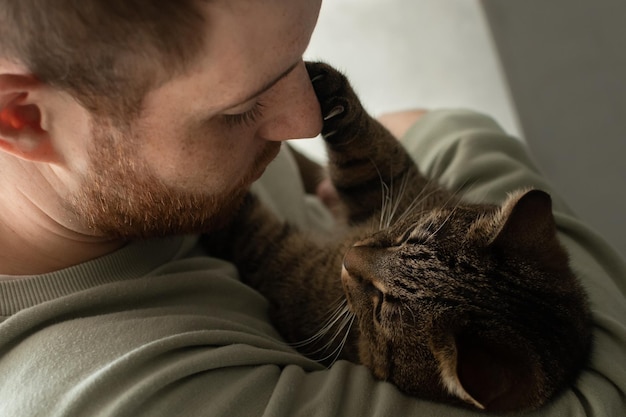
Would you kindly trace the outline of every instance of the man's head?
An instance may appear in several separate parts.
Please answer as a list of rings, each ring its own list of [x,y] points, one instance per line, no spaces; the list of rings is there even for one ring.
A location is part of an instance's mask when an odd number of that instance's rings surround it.
[[[42,82],[69,92],[90,110],[111,116],[125,117],[138,110],[142,96],[156,84],[183,71],[191,63],[202,48],[202,35],[206,22],[202,14],[201,3],[194,0],[165,1],[125,0],[100,0],[42,2],[34,0],[0,0],[0,55],[19,60]]]
[[[96,235],[131,237],[187,232],[210,227],[230,213],[246,189],[278,151],[280,141],[291,138],[316,136],[321,126],[320,111],[301,58],[317,18],[320,2],[308,0],[220,0],[192,1],[90,0],[50,4],[25,0],[16,1],[0,0],[0,110],[5,116],[0,121],[0,152],[5,171],[21,171],[50,187],[19,185],[28,189],[30,200],[50,210],[47,214],[65,227]]]

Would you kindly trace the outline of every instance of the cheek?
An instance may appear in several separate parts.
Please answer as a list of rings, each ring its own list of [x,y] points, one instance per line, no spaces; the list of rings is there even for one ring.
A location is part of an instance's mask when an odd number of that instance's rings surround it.
[[[186,134],[174,130],[162,131],[145,141],[141,149],[141,156],[153,174],[168,186],[187,189],[206,188],[224,188],[230,180],[236,179],[238,173],[246,171],[255,152],[252,145],[253,141],[243,134],[235,139],[213,128],[195,130]]]

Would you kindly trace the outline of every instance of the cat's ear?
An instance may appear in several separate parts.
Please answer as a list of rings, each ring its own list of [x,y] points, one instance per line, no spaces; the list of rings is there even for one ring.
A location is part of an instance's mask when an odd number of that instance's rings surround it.
[[[531,190],[510,195],[501,208],[499,226],[490,243],[490,247],[494,248],[509,255],[514,255],[551,260],[561,262],[565,254],[558,241],[556,234],[556,226],[553,214],[551,197],[545,192],[538,190]]]
[[[498,346],[498,344],[472,335],[454,335],[447,333],[444,337],[432,343],[433,352],[438,362],[441,382],[449,394],[478,409],[496,412],[504,412],[528,407],[534,395],[533,390],[537,385],[537,379],[540,374],[538,369],[527,361],[517,352],[509,347]]]
[[[459,351],[454,336],[450,333],[446,332],[442,337],[434,337],[431,341],[431,349],[434,356],[438,363],[438,367],[440,372],[441,383],[450,395],[466,403],[479,409],[484,410],[485,406],[467,390],[460,378],[458,373],[459,357]]]

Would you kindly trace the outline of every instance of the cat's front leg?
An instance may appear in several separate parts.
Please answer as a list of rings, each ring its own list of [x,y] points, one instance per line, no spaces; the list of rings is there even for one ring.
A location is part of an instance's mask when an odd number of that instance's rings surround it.
[[[254,194],[248,194],[234,218],[224,229],[203,237],[204,248],[212,255],[233,262],[237,267],[242,281],[249,285],[266,297],[269,302],[269,313],[273,323],[286,341],[301,345],[303,353],[317,360],[331,352],[338,353],[329,357],[339,356],[340,344],[345,343],[341,357],[356,360],[355,337],[343,338],[348,330],[346,326],[333,322],[328,326],[332,311],[344,297],[340,279],[342,255],[347,248],[345,243],[339,240],[321,240],[279,219]],[[308,340],[313,342],[304,344],[299,343]],[[325,354],[319,355],[323,346]]]
[[[345,76],[327,64],[319,63],[307,63],[307,68],[320,104],[324,120],[322,132],[325,141],[329,159],[329,171],[330,177],[342,200],[347,207],[349,220],[353,223],[361,222],[380,212],[385,199],[399,197],[397,192],[403,183],[408,182],[412,184],[411,190],[419,191],[428,183],[419,173],[416,166],[402,146],[391,133],[367,113],[350,84]],[[407,203],[414,197],[410,193],[403,197]],[[401,207],[405,204],[401,201],[394,201],[393,204]]]

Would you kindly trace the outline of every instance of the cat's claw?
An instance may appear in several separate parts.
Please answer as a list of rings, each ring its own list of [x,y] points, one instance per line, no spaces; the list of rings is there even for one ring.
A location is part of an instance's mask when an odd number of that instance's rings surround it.
[[[322,134],[326,140],[335,135],[333,142],[337,142],[337,137],[344,137],[343,133],[337,136],[334,134],[346,131],[352,121],[351,114],[359,114],[350,108],[359,102],[345,76],[327,64],[321,63],[306,62],[306,67],[321,108],[324,122]]]
[[[319,81],[323,79],[324,78],[324,74],[318,74],[311,78],[311,82],[314,84]]]
[[[345,110],[344,106],[338,105],[331,110],[329,114],[322,119],[326,122],[334,117],[341,115]],[[338,130],[327,131],[327,129],[325,129],[324,134],[325,139],[329,139],[338,132],[336,131]]]
[[[345,108],[341,105],[337,105],[331,110],[329,114],[324,117],[323,120],[326,121],[332,118],[341,114],[345,111]]]

